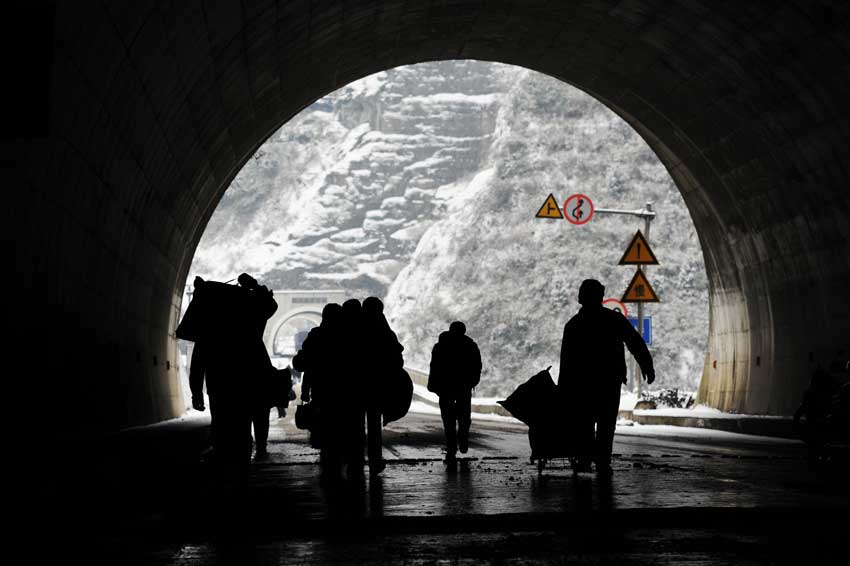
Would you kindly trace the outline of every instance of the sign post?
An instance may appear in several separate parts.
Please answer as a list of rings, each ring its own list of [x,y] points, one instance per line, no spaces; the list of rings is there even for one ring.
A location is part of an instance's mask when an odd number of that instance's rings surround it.
[[[646,341],[649,337],[645,335],[644,326],[644,302],[659,302],[658,297],[646,277],[645,270],[647,265],[655,265],[659,263],[649,244],[649,237],[651,220],[655,217],[651,203],[647,203],[645,209],[640,211],[620,211],[601,209],[597,209],[597,212],[606,212],[622,214],[632,214],[643,218],[645,223],[643,234],[640,230],[636,233],[619,263],[621,265],[637,265],[636,272],[623,297],[623,302],[634,302],[638,303],[637,314],[637,329],[642,338]],[[639,365],[634,361],[633,366],[633,389],[639,396],[642,386]]]

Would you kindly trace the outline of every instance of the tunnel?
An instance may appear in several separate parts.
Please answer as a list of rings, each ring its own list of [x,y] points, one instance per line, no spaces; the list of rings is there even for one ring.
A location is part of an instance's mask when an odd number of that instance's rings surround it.
[[[8,259],[6,335],[18,399],[37,399],[44,411],[62,415],[62,426],[51,428],[51,435],[97,433],[165,420],[182,414],[175,333],[189,264],[209,218],[232,179],[268,136],[307,105],[353,80],[396,66],[436,60],[473,59],[513,64],[551,75],[591,94],[627,121],[657,153],[684,197],[700,239],[710,286],[710,339],[699,392],[700,403],[737,413],[784,415],[792,413],[813,369],[850,348],[850,224],[850,119],[845,109],[850,96],[850,5],[830,1],[749,3],[651,0],[590,0],[560,3],[541,0],[221,1],[47,4],[38,9],[33,25],[50,31],[46,57],[38,59],[26,42],[44,42],[25,33],[13,57],[45,71],[49,97],[18,111],[49,119],[45,130],[3,135],[5,181],[12,197],[4,221],[12,239]]]

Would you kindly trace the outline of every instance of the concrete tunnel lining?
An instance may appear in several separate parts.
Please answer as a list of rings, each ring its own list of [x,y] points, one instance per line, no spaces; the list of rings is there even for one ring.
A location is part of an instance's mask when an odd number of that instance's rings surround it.
[[[56,384],[47,402],[58,407],[74,402],[67,429],[103,431],[161,420],[181,414],[174,331],[191,258],[213,209],[237,172],[271,133],[310,103],[355,79],[395,66],[444,59],[478,59],[519,65],[557,77],[597,97],[628,121],[653,147],[681,190],[700,237],[710,284],[710,340],[699,400],[723,410],[761,414],[790,414],[816,362],[827,363],[840,347],[850,351],[850,308],[839,308],[850,285],[850,201],[848,195],[850,68],[849,6],[820,2],[739,3],[593,0],[565,3],[476,0],[305,2],[223,0],[219,2],[56,5],[49,137],[3,140],[11,181],[27,189],[16,195],[6,221],[16,234],[11,277],[22,284],[23,297],[9,303],[9,329],[21,351],[39,360],[47,381]],[[46,356],[30,343],[38,333],[48,335]],[[62,320],[69,333],[47,326],[47,320]]]

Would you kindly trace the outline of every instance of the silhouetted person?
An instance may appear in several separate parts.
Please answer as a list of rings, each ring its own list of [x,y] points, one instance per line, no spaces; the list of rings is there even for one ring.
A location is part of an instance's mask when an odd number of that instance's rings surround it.
[[[384,304],[376,297],[367,297],[362,303],[362,358],[368,373],[365,380],[365,402],[367,429],[367,448],[370,474],[377,475],[386,467],[382,457],[382,419],[381,406],[388,389],[388,383],[398,376],[404,365],[402,353],[403,348],[389,325],[383,312]]]
[[[842,388],[836,379],[828,372],[819,367],[812,373],[809,385],[804,392],[802,401],[794,415],[793,420],[808,448],[810,458],[817,458],[822,455],[823,445],[839,432],[839,428],[846,423],[841,422],[845,408],[842,404]],[[844,393],[846,404],[846,389]],[[805,424],[800,420],[805,418]]]
[[[329,303],[323,308],[321,325],[311,329],[293,360],[293,367],[303,374],[301,389],[301,400],[305,403],[313,403],[319,420],[311,432],[311,446],[321,448],[320,462],[323,474],[334,474],[339,463],[338,450],[333,444],[334,438],[330,431],[334,425],[328,402],[335,374],[340,368],[338,346],[341,335],[342,309],[339,304]]]
[[[482,366],[480,354],[477,344],[467,335],[464,323],[457,321],[450,323],[449,330],[440,334],[438,341],[432,349],[428,385],[428,389],[439,396],[439,402],[446,440],[446,463],[453,464],[456,460],[456,452],[466,453],[468,449],[468,437],[471,421],[471,403],[472,389],[479,383]]]
[[[363,474],[363,454],[365,438],[364,422],[365,418],[367,390],[365,343],[366,338],[363,332],[363,320],[362,305],[358,299],[347,299],[342,306],[342,338],[338,352],[344,364],[342,371],[338,372],[330,395],[335,421],[335,428],[333,432],[341,449],[342,462],[350,479],[355,479]]]
[[[244,272],[237,278],[238,284],[253,295],[252,300],[258,303],[262,311],[261,315],[256,317],[251,332],[254,349],[250,355],[249,365],[257,372],[256,378],[252,379],[256,386],[251,411],[251,418],[254,432],[253,439],[255,447],[255,459],[262,459],[268,456],[267,447],[271,403],[269,382],[276,370],[271,361],[262,338],[265,329],[266,321],[277,311],[277,304],[273,298],[273,292],[266,286],[260,286],[254,278]]]
[[[261,337],[267,319],[278,309],[269,289],[259,287],[254,279],[242,274],[239,287],[195,278],[195,300],[203,294],[206,308],[204,337],[196,340],[192,363],[197,366],[190,369],[190,384],[194,409],[203,410],[203,385],[206,380],[213,425],[213,442],[215,459],[221,478],[227,482],[241,483],[248,475],[250,468],[252,415],[257,405],[257,400],[271,365]]]
[[[627,372],[623,347],[624,343],[636,359],[648,383],[653,383],[655,376],[652,358],[643,339],[622,314],[603,307],[604,287],[598,280],[588,279],[581,283],[578,299],[582,307],[565,325],[560,356],[560,371],[558,385],[562,395],[575,394],[577,401],[568,410],[580,412],[577,419],[579,429],[572,436],[582,438],[594,438],[593,447],[579,446],[584,453],[578,460],[580,466],[586,466],[590,450],[599,474],[610,475],[612,471],[610,463],[620,397],[621,384],[626,383]]]

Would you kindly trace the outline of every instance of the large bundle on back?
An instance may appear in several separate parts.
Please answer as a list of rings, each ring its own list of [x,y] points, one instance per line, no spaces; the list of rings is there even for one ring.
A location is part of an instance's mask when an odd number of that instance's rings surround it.
[[[258,323],[260,315],[257,311],[256,301],[251,291],[242,287],[213,281],[203,281],[196,284],[192,299],[176,331],[177,338],[195,342],[202,340],[213,340],[213,341],[245,338]],[[263,324],[266,318],[261,318]]]

